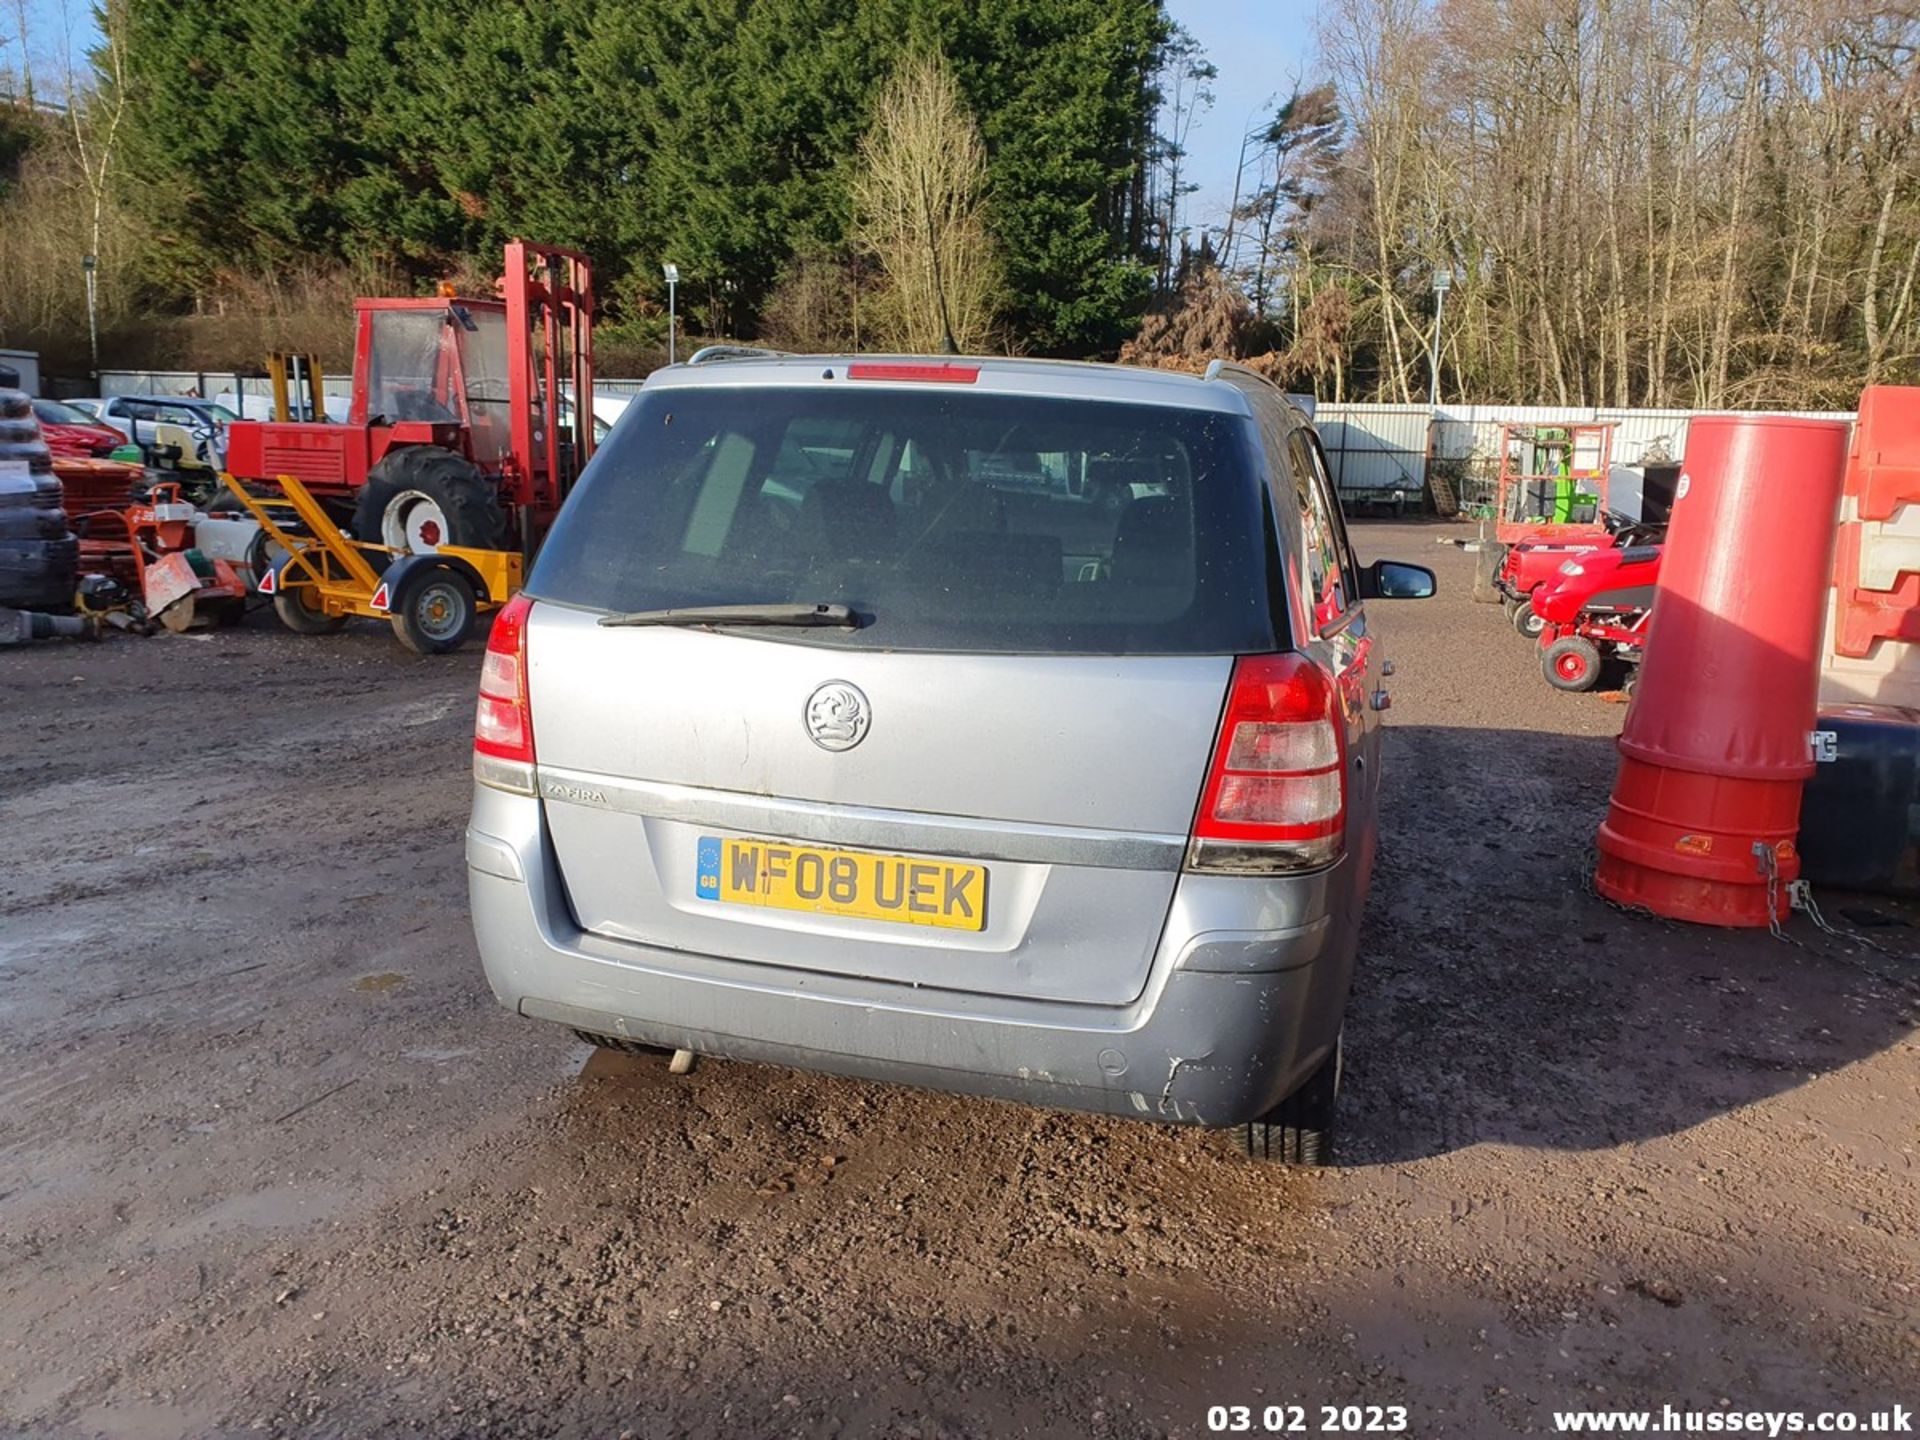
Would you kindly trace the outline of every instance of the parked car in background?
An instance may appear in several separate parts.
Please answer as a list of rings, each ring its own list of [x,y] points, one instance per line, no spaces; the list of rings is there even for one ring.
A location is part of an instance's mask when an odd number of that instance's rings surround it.
[[[187,468],[225,468],[226,426],[240,417],[220,403],[193,397],[140,395],[121,395],[104,398],[87,398],[66,402],[116,429],[160,462],[170,459]],[[162,425],[176,426],[188,433],[194,453],[175,457],[152,453],[162,448],[164,438],[157,428]]]
[[[1225,366],[1200,377],[1114,366],[1000,359],[779,357],[738,353],[656,371],[584,472],[521,593],[495,620],[481,682],[467,851],[473,919],[486,974],[503,1004],[612,1048],[683,1050],[1169,1122],[1238,1128],[1255,1157],[1319,1164],[1331,1155],[1342,1025],[1378,828],[1384,661],[1364,600],[1430,595],[1432,572],[1385,561],[1358,566],[1311,421],[1254,371]]]
[[[304,421],[323,420],[339,424],[346,424],[350,415],[351,396],[329,393],[322,397],[323,415],[315,416],[308,413],[304,398],[290,398],[290,407],[296,413],[287,417],[278,416],[271,394],[255,394],[239,395],[232,391],[220,391],[215,398],[217,403],[231,411],[240,419],[269,422],[285,419]]]
[[[593,401],[594,426],[596,445],[602,440],[630,405],[633,397],[627,394],[595,394]]]
[[[596,447],[605,440],[613,425],[625,411],[633,397],[627,395],[595,396],[592,406],[592,427],[594,443]],[[565,433],[571,429],[573,405],[569,398],[564,400],[560,408],[562,432]]]
[[[53,399],[37,398],[30,403],[48,448],[56,456],[87,458],[105,457],[128,441],[119,430],[96,419],[91,414],[74,406]]]

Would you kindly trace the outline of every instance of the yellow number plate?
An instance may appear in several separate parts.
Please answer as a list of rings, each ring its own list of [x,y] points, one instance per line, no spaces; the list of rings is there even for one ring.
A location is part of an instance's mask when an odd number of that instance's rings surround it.
[[[697,843],[697,895],[705,899],[906,924],[979,931],[984,928],[987,874],[985,866],[871,852],[824,849],[773,841],[704,836]]]

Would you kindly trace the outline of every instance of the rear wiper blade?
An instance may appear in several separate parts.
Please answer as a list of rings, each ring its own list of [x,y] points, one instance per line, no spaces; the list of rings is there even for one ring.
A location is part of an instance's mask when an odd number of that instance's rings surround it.
[[[862,622],[850,606],[837,603],[770,603],[709,606],[647,610],[603,615],[597,624],[607,627],[680,626],[685,627],[741,625],[858,628]]]

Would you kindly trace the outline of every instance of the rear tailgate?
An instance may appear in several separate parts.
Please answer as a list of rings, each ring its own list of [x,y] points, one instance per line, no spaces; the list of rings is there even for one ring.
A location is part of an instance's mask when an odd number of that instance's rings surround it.
[[[673,630],[603,630],[584,612],[536,605],[529,633],[530,685],[542,799],[567,892],[583,928],[660,947],[923,986],[1112,1004],[1140,993],[1172,894],[1231,664],[1223,659],[844,654],[747,637]],[[801,850],[851,853],[847,914],[783,908],[702,893],[702,870],[792,869]],[[843,754],[820,748],[804,723],[810,695],[831,681],[856,685],[871,706],[864,740]],[[786,899],[824,898],[821,871],[785,888]],[[901,857],[909,863],[877,868],[867,857]]]
[[[1181,377],[1124,383],[1204,399],[1206,406],[1152,405],[986,390],[993,363],[967,361],[960,382],[865,386],[817,364],[778,371],[781,382],[718,387],[698,370],[647,388],[584,474],[530,577],[529,682],[541,792],[564,885],[581,925],[605,936],[774,966],[954,990],[1116,1005],[1141,994],[1173,892],[1236,654],[1275,647],[1256,444],[1237,393]],[[779,614],[837,606],[831,629],[688,625],[679,610],[744,605]],[[1077,367],[1084,387],[1107,373]]]

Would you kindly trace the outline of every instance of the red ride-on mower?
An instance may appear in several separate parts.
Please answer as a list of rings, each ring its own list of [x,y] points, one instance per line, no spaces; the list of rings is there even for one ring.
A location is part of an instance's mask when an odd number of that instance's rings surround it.
[[[1612,424],[1576,423],[1550,425],[1516,422],[1502,425],[1493,513],[1496,539],[1505,549],[1494,578],[1510,619],[1522,636],[1537,637],[1540,628],[1528,604],[1531,593],[1573,555],[1608,544],[1608,492],[1614,429]]]
[[[1503,608],[1517,632],[1530,639],[1539,639],[1547,623],[1537,610],[1536,599],[1562,578],[1565,566],[1613,550],[1658,543],[1665,537],[1664,519],[1642,523],[1609,513],[1604,520],[1605,531],[1597,538],[1586,540],[1567,538],[1526,540],[1512,546],[1505,553],[1494,583],[1503,595]]]
[[[1542,670],[1548,682],[1560,690],[1579,692],[1595,689],[1610,662],[1633,668],[1639,663],[1654,602],[1663,547],[1658,544],[1639,544],[1591,552],[1564,563],[1554,582],[1535,591],[1531,605],[1544,624],[1540,636]]]
[[[1600,549],[1608,543],[1603,535],[1587,540],[1540,540],[1522,541],[1508,548],[1495,577],[1495,586],[1501,591],[1503,610],[1519,634],[1533,640],[1540,635],[1544,624],[1533,603],[1535,596],[1558,580],[1563,565]]]

